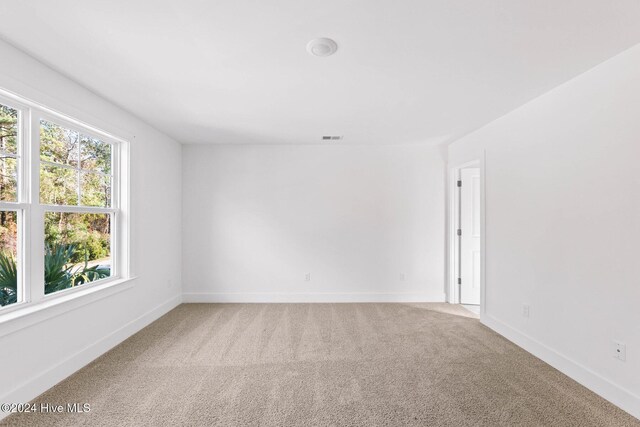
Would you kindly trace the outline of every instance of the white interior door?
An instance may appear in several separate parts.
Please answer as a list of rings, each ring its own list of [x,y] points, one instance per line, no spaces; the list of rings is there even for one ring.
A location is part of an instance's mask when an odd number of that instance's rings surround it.
[[[460,261],[460,301],[464,304],[480,304],[480,291],[481,271],[480,248],[481,243],[480,222],[480,168],[466,168],[461,170],[460,174],[462,183],[460,189]]]

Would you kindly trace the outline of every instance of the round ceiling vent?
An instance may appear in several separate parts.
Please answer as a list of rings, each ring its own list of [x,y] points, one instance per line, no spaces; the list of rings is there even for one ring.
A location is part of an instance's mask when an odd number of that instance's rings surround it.
[[[315,56],[322,57],[330,56],[336,52],[338,47],[336,42],[334,40],[327,38],[318,38],[310,41],[307,45],[307,51],[311,54]]]

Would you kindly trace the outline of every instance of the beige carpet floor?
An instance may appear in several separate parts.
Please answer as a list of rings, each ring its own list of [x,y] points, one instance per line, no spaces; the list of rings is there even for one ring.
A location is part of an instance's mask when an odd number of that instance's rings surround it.
[[[64,404],[71,402],[90,403],[91,412],[80,414],[16,414],[5,419],[3,425],[38,426],[353,426],[583,426],[640,426],[640,422],[480,324],[473,314],[461,307],[442,304],[188,304],[174,310],[33,401]]]

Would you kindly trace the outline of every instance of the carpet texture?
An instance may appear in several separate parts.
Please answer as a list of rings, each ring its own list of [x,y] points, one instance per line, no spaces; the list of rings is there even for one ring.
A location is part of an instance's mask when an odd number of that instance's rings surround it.
[[[186,304],[180,306],[36,399],[34,403],[90,403],[91,412],[78,414],[13,414],[0,424],[26,426],[316,426],[582,426],[640,426],[640,422],[479,323],[473,314],[461,307],[444,304]]]

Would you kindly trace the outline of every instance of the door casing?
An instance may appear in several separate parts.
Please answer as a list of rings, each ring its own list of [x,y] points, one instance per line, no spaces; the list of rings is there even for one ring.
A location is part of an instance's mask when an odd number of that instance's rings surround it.
[[[486,278],[486,206],[486,169],[485,152],[483,151],[480,159],[457,164],[450,164],[448,168],[448,188],[447,192],[448,202],[447,206],[448,210],[447,219],[448,223],[447,232],[448,254],[447,259],[448,268],[447,275],[447,302],[454,304],[460,304],[460,297],[458,279],[460,260],[460,247],[457,232],[459,225],[460,201],[457,183],[460,178],[460,169],[471,167],[480,167],[480,219],[481,241],[480,247],[481,281],[480,309],[481,319],[486,311],[486,297],[487,289]]]

